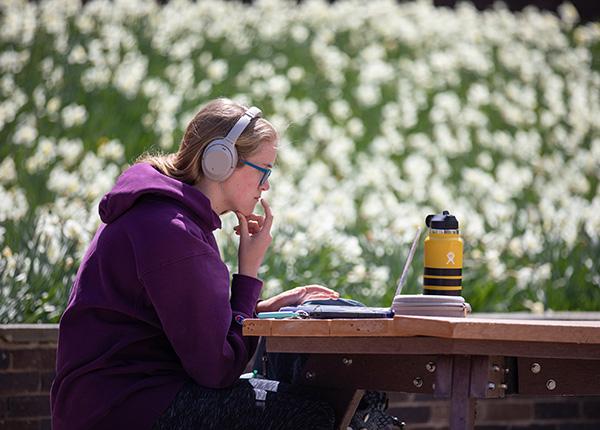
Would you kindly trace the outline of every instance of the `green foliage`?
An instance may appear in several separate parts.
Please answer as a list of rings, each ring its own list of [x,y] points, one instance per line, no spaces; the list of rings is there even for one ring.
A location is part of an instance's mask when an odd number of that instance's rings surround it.
[[[561,19],[532,9],[513,15],[501,6],[482,14],[466,4],[453,11],[422,2],[358,1],[293,3],[274,0],[257,2],[252,8],[233,2],[111,3],[97,0],[82,6],[67,2],[5,3],[0,8],[0,322],[56,322],[64,308],[77,267],[98,224],[97,206],[120,172],[146,151],[175,151],[188,121],[203,103],[221,95],[258,106],[281,132],[281,149],[268,198],[275,212],[274,241],[263,268],[266,295],[302,284],[321,283],[371,305],[389,305],[415,230],[429,213],[448,209],[458,217],[465,242],[464,295],[476,311],[598,310],[600,304],[599,242],[597,232],[600,227],[600,32],[598,24],[578,26],[571,6],[563,6]],[[217,234],[225,262],[235,271],[237,250],[233,217],[224,217],[224,229]],[[418,249],[404,293],[420,293],[424,250]]]

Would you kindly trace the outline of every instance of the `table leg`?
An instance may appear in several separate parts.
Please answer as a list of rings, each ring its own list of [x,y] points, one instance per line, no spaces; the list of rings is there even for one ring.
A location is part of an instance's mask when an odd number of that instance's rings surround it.
[[[364,393],[364,390],[355,390],[347,389],[339,390],[322,388],[320,394],[320,398],[330,404],[334,410],[335,414],[335,428],[341,430],[346,430],[349,425],[351,420]]]
[[[468,430],[473,429],[475,418],[475,399],[471,397],[470,392],[471,360],[471,356],[455,356],[453,364],[451,397],[450,426],[450,430]]]

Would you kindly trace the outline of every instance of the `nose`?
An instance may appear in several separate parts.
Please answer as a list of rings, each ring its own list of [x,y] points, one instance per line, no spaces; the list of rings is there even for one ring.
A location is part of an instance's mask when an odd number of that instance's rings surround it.
[[[270,189],[270,183],[268,178],[259,188],[262,191],[266,191]]]

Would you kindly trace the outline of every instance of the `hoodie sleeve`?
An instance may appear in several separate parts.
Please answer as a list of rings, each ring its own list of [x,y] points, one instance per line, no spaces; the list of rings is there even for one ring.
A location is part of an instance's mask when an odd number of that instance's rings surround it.
[[[219,388],[231,385],[241,374],[256,348],[257,337],[242,337],[242,326],[234,318],[238,315],[244,318],[252,316],[263,283],[257,279],[241,275],[233,275],[231,299],[229,295],[229,274],[225,265],[215,253],[207,252],[181,258],[141,275],[142,281],[152,302],[166,334],[187,373],[199,384],[206,387]]]

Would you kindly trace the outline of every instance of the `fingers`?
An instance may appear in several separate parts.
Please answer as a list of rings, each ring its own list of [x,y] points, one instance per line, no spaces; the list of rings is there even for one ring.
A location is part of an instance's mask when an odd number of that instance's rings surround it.
[[[332,299],[336,299],[340,297],[339,293],[322,285],[306,285],[302,287],[298,287],[298,289],[302,289],[303,294],[300,299],[301,303],[311,300]]]
[[[284,306],[289,306],[301,304],[309,300],[330,299],[334,299],[339,298],[339,294],[329,288],[318,285],[308,285],[294,288],[283,292],[269,299],[268,300],[270,306],[276,310]]]
[[[251,222],[257,223],[260,228],[262,228],[264,221],[265,218],[262,216],[254,214],[249,214],[247,217],[248,221]]]
[[[240,236],[241,238],[245,238],[249,236],[249,232],[248,225],[246,218],[242,213],[236,211],[236,215],[238,219],[239,223],[239,229],[237,232]]]
[[[296,287],[290,291],[296,302],[297,303],[304,300],[304,298],[306,295],[307,291],[305,287]]]
[[[265,217],[258,215],[254,214],[246,215],[249,233],[251,235],[258,233],[262,229],[264,222]],[[238,235],[240,234],[240,225],[234,227],[235,234]]]
[[[239,222],[239,227],[236,231],[240,236],[238,252],[238,256],[239,274],[256,277],[266,251],[272,241],[272,237],[270,231],[272,224],[272,215],[269,205],[263,200],[260,201],[265,211],[265,216],[264,221],[257,216],[251,215],[246,216],[237,210],[236,215]],[[257,231],[251,235],[251,230],[257,229]],[[250,227],[253,223],[256,227]],[[262,222],[262,228],[259,226]]]
[[[248,221],[248,230],[251,235],[259,232],[260,231],[260,227],[258,223],[253,221]],[[238,225],[233,228],[237,236],[240,234],[240,226]]]
[[[263,229],[267,231],[268,233],[271,229],[273,220],[273,216],[271,210],[271,209],[266,199],[262,198],[261,199],[260,201],[265,213],[265,217],[263,225]]]
[[[307,294],[300,303],[304,303],[313,300],[324,300],[337,299],[337,297],[333,297],[329,295],[319,294]]]
[[[321,294],[332,296],[339,297],[339,293],[331,289],[321,285],[312,284],[314,285],[308,285],[304,287],[306,288],[308,293]]]
[[[303,298],[303,302],[311,300],[318,300],[335,299],[339,299],[339,293],[328,289],[322,290],[323,289],[318,289],[307,287],[306,289],[306,293]]]
[[[323,293],[311,292],[313,293],[308,293],[304,295],[303,301],[313,300],[324,299],[335,299],[339,298],[339,295],[336,295],[327,293]]]

